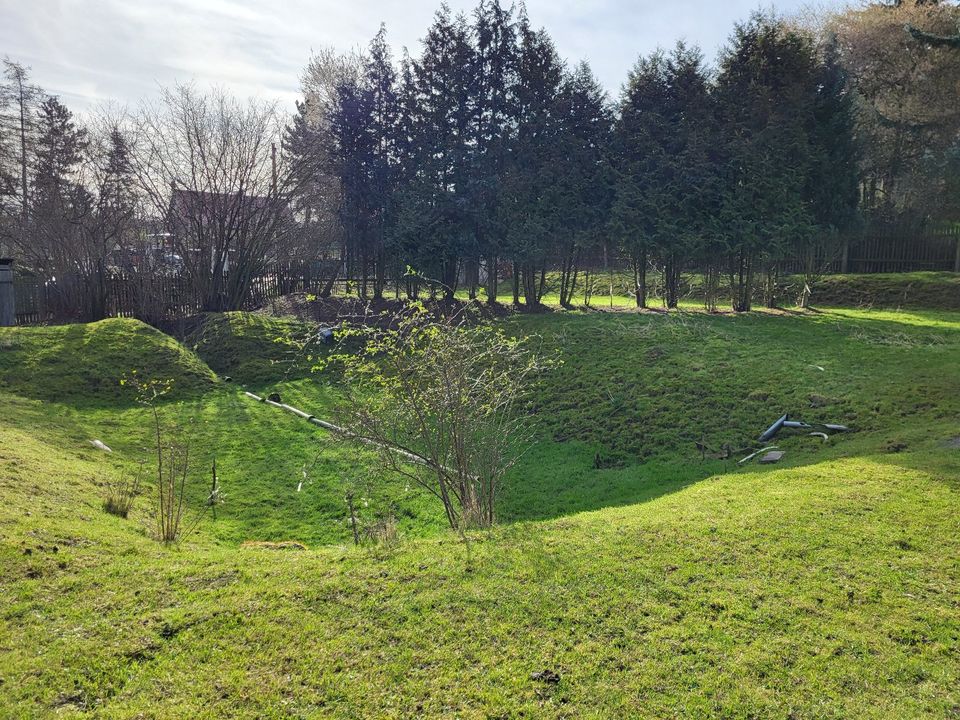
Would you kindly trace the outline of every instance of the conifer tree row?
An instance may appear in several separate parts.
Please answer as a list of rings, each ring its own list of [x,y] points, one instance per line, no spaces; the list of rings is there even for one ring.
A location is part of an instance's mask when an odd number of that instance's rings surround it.
[[[701,271],[708,305],[715,308],[719,285],[729,284],[733,309],[748,310],[760,289],[769,305],[777,302],[776,280],[782,260],[803,257],[812,271],[831,253],[828,244],[856,218],[857,155],[849,90],[833,51],[775,17],[759,13],[737,27],[714,75],[698,49],[682,44],[641,57],[627,79],[618,103],[612,103],[586,63],[568,66],[545,30],[535,28],[523,7],[507,9],[496,0],[483,0],[470,15],[454,15],[446,4],[436,13],[417,56],[406,53],[395,66],[382,26],[355,71],[336,84],[324,121],[330,132],[305,140],[312,128],[305,102],[289,131],[288,148],[324,156],[342,191],[339,214],[348,269],[360,295],[381,299],[388,281],[411,298],[420,295],[427,279],[432,292],[451,298],[458,289],[495,303],[500,297],[499,280],[512,277],[512,302],[537,306],[549,282],[564,306],[572,304],[585,259],[611,255],[629,258],[637,306],[647,305],[649,277],[654,276],[668,308],[679,303],[682,272]]]

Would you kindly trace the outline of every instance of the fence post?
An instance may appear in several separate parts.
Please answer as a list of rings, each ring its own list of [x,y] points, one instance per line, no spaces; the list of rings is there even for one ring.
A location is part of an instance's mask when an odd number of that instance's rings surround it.
[[[955,251],[954,268],[954,272],[960,273],[960,230],[956,234],[955,243],[956,247]]]
[[[13,264],[13,259],[9,258],[0,258],[0,327],[7,327],[16,325],[16,319]]]

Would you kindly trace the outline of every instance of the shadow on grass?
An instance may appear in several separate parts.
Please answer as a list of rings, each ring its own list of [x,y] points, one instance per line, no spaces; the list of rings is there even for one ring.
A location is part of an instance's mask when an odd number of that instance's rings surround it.
[[[596,468],[597,449],[587,444],[578,442],[557,443],[543,440],[532,447],[509,473],[501,496],[500,519],[504,522],[511,522],[552,519],[582,512],[647,502],[718,474],[730,472],[737,467],[733,461],[704,460],[694,457],[689,461],[678,459],[654,459],[644,463],[628,462],[618,467]]]
[[[888,428],[878,431],[835,435],[825,445],[802,434],[781,436],[774,443],[787,452],[784,461],[770,465],[759,465],[756,460],[742,467],[737,465],[738,457],[728,460],[701,460],[691,448],[688,459],[674,453],[643,462],[631,461],[621,467],[595,468],[596,448],[586,443],[541,441],[532,447],[509,473],[501,495],[500,520],[505,523],[556,519],[568,515],[648,502],[714,477],[747,472],[754,474],[790,469],[801,470],[823,463],[848,458],[856,458],[924,473],[932,479],[960,489],[960,425],[933,421],[928,415],[914,428],[902,432]]]

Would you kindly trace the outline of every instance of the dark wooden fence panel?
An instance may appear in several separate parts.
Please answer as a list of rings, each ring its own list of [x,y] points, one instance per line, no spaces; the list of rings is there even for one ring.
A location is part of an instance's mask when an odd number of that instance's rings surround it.
[[[960,226],[949,229],[921,233],[900,230],[890,227],[864,233],[862,237],[848,242],[845,249],[817,259],[815,265],[826,272],[873,273],[923,271],[960,271]],[[136,317],[149,321],[172,320],[201,312],[202,306],[187,277],[182,275],[123,276],[112,275],[104,279],[106,294],[105,315],[115,317]],[[318,293],[334,268],[329,261],[321,263],[283,263],[270,266],[251,280],[242,308],[255,309],[278,297],[297,292]],[[19,273],[15,278],[16,315],[18,324],[26,325],[79,319],[79,308],[65,306],[74,295],[66,290],[70,284]],[[585,269],[596,272],[602,268],[629,273],[630,264],[627,258],[598,256],[580,259],[581,283]],[[332,290],[338,294],[355,294],[359,283],[355,278],[339,277]],[[790,259],[779,264],[782,272],[801,272],[804,264],[798,259]]]
[[[864,273],[906,272],[927,270],[960,272],[957,264],[960,259],[960,229],[952,229],[919,234],[907,234],[895,231],[889,232],[866,233],[862,239],[850,244],[846,271],[852,273]]]
[[[14,284],[16,320],[18,324],[22,325],[46,323],[54,319],[52,313],[49,309],[47,285],[44,280],[34,277],[15,274]]]

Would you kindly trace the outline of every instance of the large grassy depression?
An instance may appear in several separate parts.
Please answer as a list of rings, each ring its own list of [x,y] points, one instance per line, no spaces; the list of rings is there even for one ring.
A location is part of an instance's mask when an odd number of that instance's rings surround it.
[[[287,413],[250,401],[242,390],[271,391],[319,415],[330,412],[338,391],[336,378],[291,369],[289,338],[302,328],[246,315],[213,316],[182,345],[133,321],[0,332],[0,717],[86,716],[101,717],[948,717],[960,711],[960,440],[960,313],[835,311],[748,315],[559,313],[503,319],[515,333],[535,334],[564,361],[537,395],[538,440],[510,475],[497,530],[473,536],[470,557],[429,498],[400,482],[371,476],[368,459]],[[174,379],[174,391],[159,406],[163,421],[181,425],[195,455],[197,500],[215,455],[227,502],[182,545],[167,549],[150,539],[150,488],[127,521],[102,512],[102,483],[149,456],[149,415],[118,382],[135,368],[140,376]],[[770,468],[702,458],[695,443],[741,448],[784,411],[811,421],[844,422],[856,431],[824,443],[801,434],[778,439],[785,461]],[[399,546],[352,548],[343,497],[347,488],[360,488],[368,520],[392,508],[403,538]],[[303,552],[240,547],[245,540],[299,540],[311,547]],[[88,445],[96,437],[115,449],[108,455]]]

